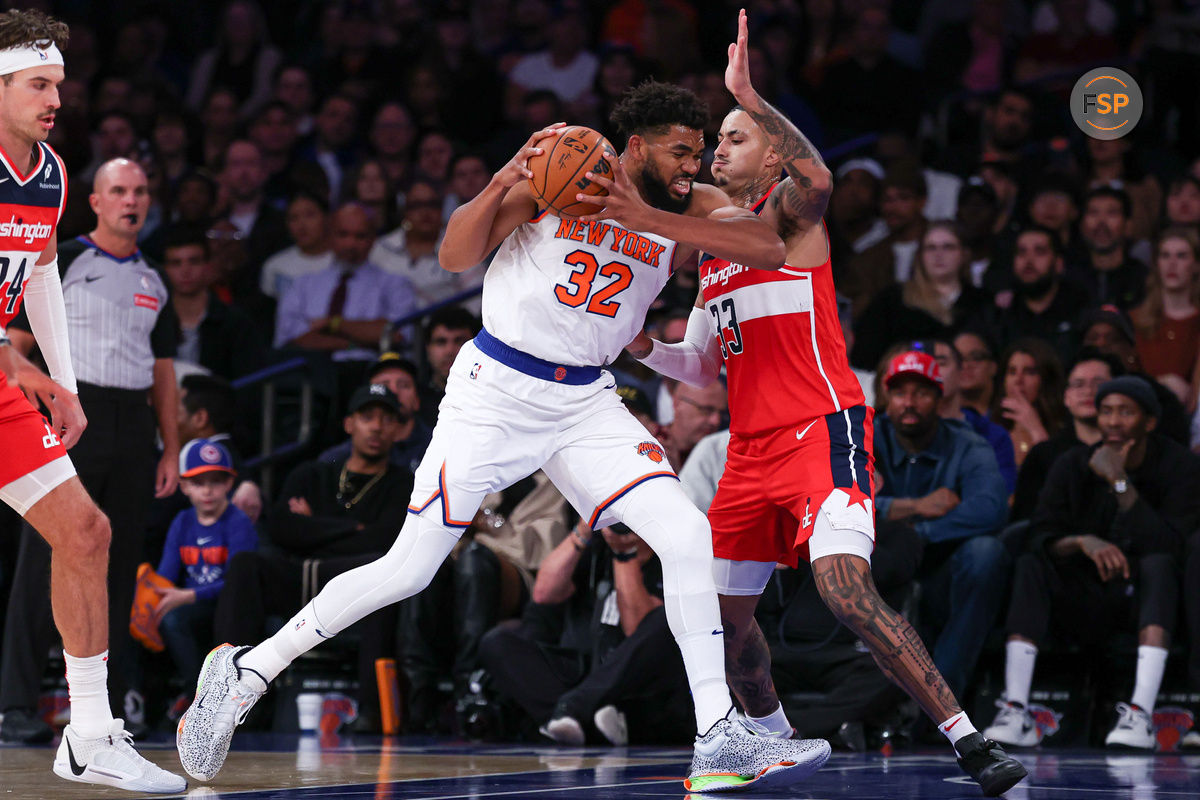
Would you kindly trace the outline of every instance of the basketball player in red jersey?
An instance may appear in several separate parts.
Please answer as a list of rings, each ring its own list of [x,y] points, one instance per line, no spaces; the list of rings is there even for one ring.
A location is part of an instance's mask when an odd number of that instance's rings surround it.
[[[872,415],[847,361],[845,343],[837,316],[827,237],[822,219],[831,191],[831,175],[814,147],[781,113],[763,100],[751,85],[747,59],[747,17],[740,12],[737,41],[730,45],[725,83],[739,105],[724,119],[712,169],[715,183],[739,205],[754,210],[775,227],[788,249],[786,266],[777,272],[754,270],[716,258],[700,257],[700,293],[683,343],[669,346],[640,335],[628,348],[635,357],[668,376],[701,385],[716,378],[722,358],[728,375],[731,434],[726,468],[708,515],[714,535],[714,568],[725,634],[727,676],[747,715],[766,732],[783,737],[792,733],[770,677],[770,652],[752,613],[777,561],[796,566],[801,555],[808,557],[820,594],[831,611],[866,644],[884,673],[918,702],[956,748],[960,764],[991,797],[1005,792],[1025,776],[1024,767],[975,730],[909,623],[882,600],[871,579],[870,558],[874,545]]]
[[[72,719],[65,730],[52,769],[67,780],[156,793],[181,793],[187,782],[150,763],[135,751],[121,721],[111,717],[107,688],[107,558],[110,535],[109,523],[84,489],[66,452],[82,436],[87,423],[78,400],[67,338],[66,314],[57,263],[56,228],[66,202],[66,174],[62,161],[46,143],[59,105],[58,87],[65,77],[62,53],[68,38],[67,26],[35,11],[10,11],[0,15],[0,454],[0,498],[18,511],[52,546],[51,591],[53,614],[64,644]],[[54,379],[43,374],[12,347],[4,332],[25,298],[29,321]],[[52,416],[49,424],[29,401],[44,404]]]

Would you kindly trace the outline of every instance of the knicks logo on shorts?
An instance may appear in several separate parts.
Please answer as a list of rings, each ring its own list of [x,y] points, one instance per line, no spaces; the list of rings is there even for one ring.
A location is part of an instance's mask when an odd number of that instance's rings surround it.
[[[637,445],[637,451],[639,455],[643,455],[649,458],[653,463],[662,463],[665,459],[665,451],[657,442],[645,441]]]

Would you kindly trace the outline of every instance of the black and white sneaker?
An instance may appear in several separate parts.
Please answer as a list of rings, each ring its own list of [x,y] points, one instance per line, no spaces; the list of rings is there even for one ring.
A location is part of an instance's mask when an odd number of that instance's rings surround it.
[[[105,735],[87,739],[80,737],[70,724],[64,730],[53,767],[55,774],[64,779],[77,782],[104,785],[132,791],[166,794],[180,793],[186,790],[187,784],[183,778],[162,769],[139,754],[132,746],[132,737],[124,728],[124,721],[116,718]]]
[[[793,784],[810,776],[822,767],[831,755],[831,746],[827,741],[819,739],[780,739],[772,736],[760,726],[740,716],[719,719],[709,731],[695,740],[692,764],[684,784],[687,791],[699,793],[739,791],[752,788],[775,787]]]

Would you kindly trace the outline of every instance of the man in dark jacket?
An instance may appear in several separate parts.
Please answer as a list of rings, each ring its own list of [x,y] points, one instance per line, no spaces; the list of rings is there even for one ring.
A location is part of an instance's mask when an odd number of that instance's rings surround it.
[[[1034,512],[1031,532],[1032,550],[1018,561],[1007,624],[1005,691],[997,718],[983,735],[1007,745],[1035,745],[1041,737],[1027,707],[1037,653],[1053,622],[1087,643],[1100,642],[1114,627],[1136,621],[1139,647],[1135,684],[1131,703],[1117,703],[1118,721],[1105,740],[1109,746],[1154,750],[1152,715],[1176,621],[1180,587],[1178,571],[1186,536],[1200,524],[1200,461],[1182,446],[1154,432],[1162,410],[1151,386],[1140,377],[1125,375],[1102,384],[1097,392],[1098,424],[1103,438],[1096,445],[1081,445],[1062,455],[1053,465]]]
[[[403,523],[412,489],[412,474],[405,469],[391,465],[388,459],[401,413],[397,399],[383,384],[360,387],[351,398],[344,426],[352,441],[351,455],[336,463],[303,462],[288,476],[269,521],[268,536],[270,547],[238,554],[230,562],[215,614],[214,631],[217,641],[240,641],[261,638],[269,615],[285,615],[297,602],[306,603],[334,576],[377,559],[391,547]],[[366,716],[378,709],[375,659],[395,656],[396,606],[388,606],[357,623],[362,634],[359,650],[360,714]]]

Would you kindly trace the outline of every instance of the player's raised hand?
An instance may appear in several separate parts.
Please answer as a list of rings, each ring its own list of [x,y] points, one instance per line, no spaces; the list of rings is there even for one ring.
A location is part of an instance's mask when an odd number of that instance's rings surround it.
[[[738,31],[736,41],[728,45],[728,61],[725,73],[725,84],[727,88],[739,103],[756,94],[751,81],[748,60],[748,21],[745,9],[740,9],[738,20]]]
[[[506,163],[493,178],[505,187],[510,188],[525,180],[531,178],[532,174],[527,165],[530,158],[543,152],[541,142],[549,137],[557,136],[566,125],[566,122],[558,122],[550,125],[533,133],[529,139],[517,152],[510,161]]]
[[[607,219],[612,219],[632,230],[642,230],[649,226],[644,221],[654,210],[643,198],[637,187],[631,180],[617,156],[606,152],[603,159],[610,172],[609,176],[601,175],[594,170],[585,172],[585,177],[607,190],[607,194],[590,195],[581,193],[576,194],[575,200],[597,207],[596,213],[579,216],[584,221]]]

